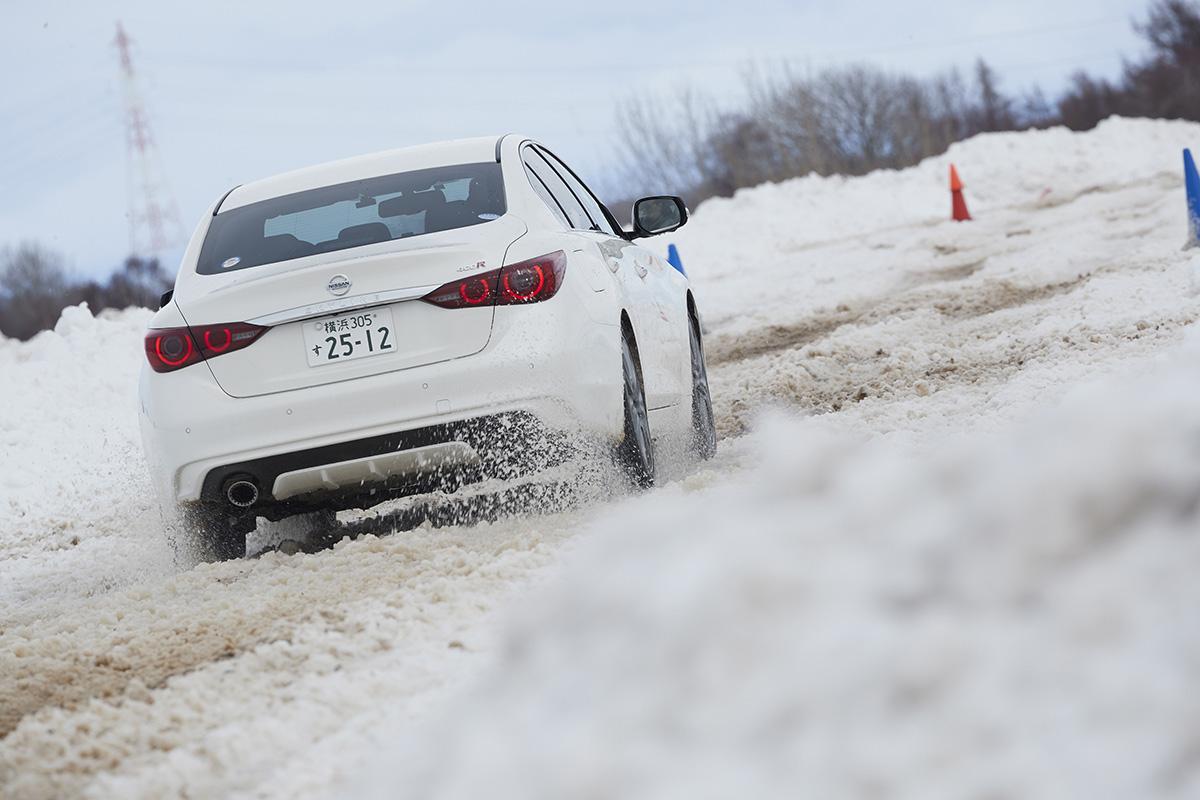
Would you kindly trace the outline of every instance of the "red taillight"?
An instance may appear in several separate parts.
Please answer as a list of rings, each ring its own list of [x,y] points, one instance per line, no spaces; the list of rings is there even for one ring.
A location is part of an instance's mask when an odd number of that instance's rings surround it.
[[[214,344],[214,331],[210,330],[205,330],[203,334],[203,342],[206,350],[213,354],[218,354],[228,349],[232,344],[233,339],[231,330],[228,328],[224,328],[216,333],[215,339],[220,344]]]
[[[182,328],[149,334],[146,339],[147,349],[151,365],[158,371],[168,371],[180,368],[196,361],[199,357],[190,334],[186,328]]]
[[[564,252],[559,251],[445,284],[421,299],[447,309],[485,306],[523,304],[543,301],[555,295],[562,283],[565,274],[566,257]]]
[[[506,270],[501,273],[501,295],[512,302],[529,302],[539,297],[545,290],[548,281],[553,281],[554,273],[550,265],[534,264],[514,270]]]
[[[465,280],[459,283],[458,293],[463,303],[467,306],[475,306],[484,304],[492,297],[493,291],[492,287],[493,283],[490,278],[479,277],[479,278]]]
[[[168,372],[183,368],[206,358],[210,358],[246,347],[264,333],[269,328],[243,323],[230,323],[213,325],[150,330],[145,337],[145,349],[150,366],[157,372]]]
[[[566,267],[566,255],[562,250],[547,255],[503,267],[500,271],[497,305],[540,302],[554,296],[562,284]]]

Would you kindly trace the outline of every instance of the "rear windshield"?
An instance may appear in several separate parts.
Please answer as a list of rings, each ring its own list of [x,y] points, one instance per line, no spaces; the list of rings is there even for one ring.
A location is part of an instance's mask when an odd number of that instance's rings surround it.
[[[199,274],[215,274],[371,244],[475,225],[494,220],[506,212],[500,165],[493,162],[432,168],[366,179],[289,194],[218,213],[211,222],[196,268]]]

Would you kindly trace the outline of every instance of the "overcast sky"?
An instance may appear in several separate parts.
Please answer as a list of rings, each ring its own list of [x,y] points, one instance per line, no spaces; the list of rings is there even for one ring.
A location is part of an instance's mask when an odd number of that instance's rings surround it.
[[[183,3],[148,0],[73,2],[4,0],[0,15],[0,247],[31,238],[61,252],[79,275],[106,275],[128,251],[126,159],[121,88],[113,38],[118,18],[135,41],[134,60],[167,177],[188,234],[205,207],[233,185],[284,170],[360,153],[434,140],[519,131],[540,138],[600,186],[613,151],[611,113],[617,101],[639,87],[664,90],[689,83],[735,100],[740,66],[748,62],[782,59],[813,68],[861,61],[924,75],[985,56],[1014,92],[1038,83],[1053,93],[1078,67],[1109,77],[1142,48],[1129,23],[1147,4],[1142,0],[850,0],[608,3],[532,2],[457,3],[450,0],[365,0],[309,6],[297,0]]]

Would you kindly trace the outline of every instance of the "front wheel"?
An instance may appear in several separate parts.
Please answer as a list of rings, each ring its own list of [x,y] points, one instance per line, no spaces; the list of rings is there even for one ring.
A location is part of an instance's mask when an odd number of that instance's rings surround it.
[[[622,351],[624,396],[624,439],[617,449],[617,462],[636,488],[648,488],[653,486],[655,471],[653,445],[640,368],[636,354],[636,346],[632,341],[632,336],[628,333],[622,336]]]
[[[689,316],[689,329],[692,387],[692,449],[702,459],[707,460],[715,455],[717,447],[717,437],[709,387],[698,321],[694,316]]]

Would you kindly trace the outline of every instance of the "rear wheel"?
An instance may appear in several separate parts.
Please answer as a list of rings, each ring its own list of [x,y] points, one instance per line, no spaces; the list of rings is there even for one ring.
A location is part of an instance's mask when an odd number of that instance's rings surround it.
[[[254,524],[254,518],[231,514],[221,509],[204,504],[184,507],[182,515],[184,534],[177,542],[177,550],[191,559],[206,562],[224,561],[243,558],[246,554],[246,539]]]
[[[699,457],[706,460],[714,457],[717,447],[717,437],[700,331],[697,319],[689,314],[689,330],[692,384],[692,447]]]
[[[655,471],[653,447],[640,367],[637,360],[636,347],[627,331],[622,337],[622,351],[624,396],[624,438],[617,450],[617,461],[633,485],[638,488],[648,488],[653,485]]]

